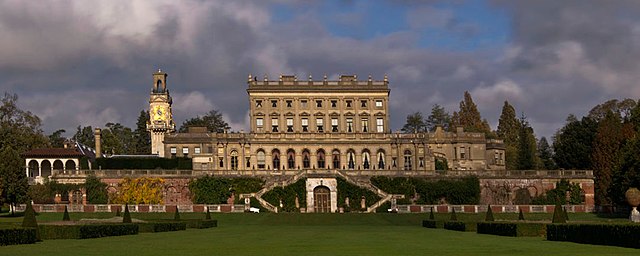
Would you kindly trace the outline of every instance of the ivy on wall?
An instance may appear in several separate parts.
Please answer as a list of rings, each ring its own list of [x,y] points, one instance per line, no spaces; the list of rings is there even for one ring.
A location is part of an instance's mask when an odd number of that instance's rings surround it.
[[[296,182],[287,186],[283,187],[276,187],[263,195],[262,198],[268,202],[272,205],[278,207],[280,211],[289,212],[299,212],[299,208],[296,208],[295,201],[297,195],[300,207],[305,208],[306,206],[306,179],[301,179]],[[282,207],[280,207],[280,200],[282,200]]]
[[[257,178],[224,178],[209,176],[205,176],[200,178],[190,181],[189,185],[189,189],[192,195],[192,202],[196,204],[225,204],[232,193],[235,193],[236,197],[235,203],[241,203],[238,194],[254,193],[260,190],[264,185],[264,180]]]
[[[391,194],[402,194],[406,197],[397,201],[398,204],[408,204],[414,202],[421,204],[438,204],[445,203],[457,205],[468,204],[478,204],[480,200],[480,188],[478,178],[474,176],[459,178],[432,180],[421,178],[415,178],[399,177],[391,178],[384,176],[376,176],[371,178],[372,184],[384,191]]]
[[[365,188],[360,187],[352,184],[348,182],[342,178],[338,177],[337,179],[338,201],[338,207],[342,207],[345,212],[353,211],[357,211],[366,210],[361,208],[361,200],[363,196],[365,199],[365,205],[368,207],[372,205],[381,199],[380,197],[373,192]],[[346,198],[349,198],[349,206],[346,202]]]

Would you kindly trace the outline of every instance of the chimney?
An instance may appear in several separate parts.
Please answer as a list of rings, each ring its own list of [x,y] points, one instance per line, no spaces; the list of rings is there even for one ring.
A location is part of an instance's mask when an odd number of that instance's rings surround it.
[[[95,128],[94,134],[95,138],[95,152],[96,158],[100,158],[102,154],[101,153],[101,129],[99,128]]]

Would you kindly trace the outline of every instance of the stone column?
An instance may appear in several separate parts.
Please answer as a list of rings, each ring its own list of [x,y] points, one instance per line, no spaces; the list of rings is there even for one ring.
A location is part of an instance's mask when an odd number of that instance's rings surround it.
[[[99,128],[95,128],[94,134],[95,138],[95,152],[96,158],[100,158],[101,156],[101,129]]]

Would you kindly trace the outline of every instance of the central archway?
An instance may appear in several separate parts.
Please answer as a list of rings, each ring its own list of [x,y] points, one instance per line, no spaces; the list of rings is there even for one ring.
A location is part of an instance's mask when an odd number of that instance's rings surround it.
[[[330,190],[328,187],[324,186],[318,186],[313,190],[314,196],[314,212],[321,213],[327,213],[331,212],[331,199]]]

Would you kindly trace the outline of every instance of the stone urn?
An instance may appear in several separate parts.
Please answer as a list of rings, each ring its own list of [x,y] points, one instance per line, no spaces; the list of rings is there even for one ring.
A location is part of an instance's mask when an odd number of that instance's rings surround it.
[[[625,192],[625,196],[627,200],[627,201],[632,208],[632,211],[630,216],[630,220],[633,222],[640,222],[640,213],[637,209],[637,206],[640,205],[640,191],[636,188],[630,188]]]

